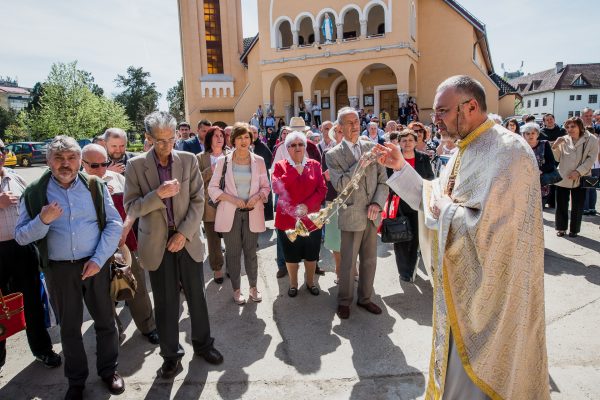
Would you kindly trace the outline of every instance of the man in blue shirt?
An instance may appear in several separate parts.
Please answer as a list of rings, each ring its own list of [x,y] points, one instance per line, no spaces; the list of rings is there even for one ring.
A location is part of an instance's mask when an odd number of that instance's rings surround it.
[[[110,266],[108,261],[117,249],[122,230],[121,219],[104,184],[96,178],[80,172],[81,164],[81,150],[75,139],[65,136],[57,136],[47,147],[47,161],[50,169],[37,181],[29,185],[23,194],[15,234],[16,241],[22,246],[36,241],[61,328],[61,338],[65,360],[65,375],[70,382],[66,399],[81,399],[88,374],[88,364],[81,333],[83,318],[83,299],[94,322],[97,340],[97,371],[111,393],[120,395],[124,390],[124,382],[116,371],[118,354],[118,337],[110,294]]]

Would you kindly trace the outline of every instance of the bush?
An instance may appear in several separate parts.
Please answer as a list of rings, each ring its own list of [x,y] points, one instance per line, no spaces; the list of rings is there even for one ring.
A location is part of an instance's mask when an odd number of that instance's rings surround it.
[[[135,144],[128,144],[127,149],[127,151],[132,152],[142,152],[143,150],[143,144],[137,143],[133,143]]]

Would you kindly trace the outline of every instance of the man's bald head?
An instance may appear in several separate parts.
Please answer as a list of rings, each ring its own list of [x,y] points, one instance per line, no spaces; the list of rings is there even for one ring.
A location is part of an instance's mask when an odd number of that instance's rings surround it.
[[[97,144],[87,144],[81,151],[81,156],[83,163],[84,170],[90,175],[94,175],[101,178],[105,175],[107,167],[100,164],[106,163],[108,159],[108,155],[105,148]],[[96,169],[91,167],[96,166]]]

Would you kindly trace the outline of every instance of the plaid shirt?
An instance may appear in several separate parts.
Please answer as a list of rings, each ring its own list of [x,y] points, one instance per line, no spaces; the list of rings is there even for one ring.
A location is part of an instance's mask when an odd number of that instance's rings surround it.
[[[4,241],[13,240],[15,237],[15,230],[19,213],[19,206],[17,203],[6,208],[0,209],[0,242]],[[12,195],[20,197],[27,186],[26,182],[18,175],[10,169],[3,168],[0,172],[0,193],[8,192],[12,192]]]

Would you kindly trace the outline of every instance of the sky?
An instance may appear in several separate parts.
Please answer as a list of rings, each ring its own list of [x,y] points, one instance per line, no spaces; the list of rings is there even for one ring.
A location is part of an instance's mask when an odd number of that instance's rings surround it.
[[[32,87],[35,83],[46,79],[52,63],[78,61],[78,67],[92,73],[96,81],[110,97],[120,91],[113,82],[117,75],[125,73],[128,66],[143,67],[151,76],[162,96],[159,105],[160,109],[167,109],[166,94],[182,75],[178,12],[176,0],[17,0],[2,0],[2,32],[0,36],[0,76],[16,77],[21,86]],[[573,63],[600,62],[597,42],[600,10],[600,0],[508,0],[502,1],[458,0],[464,7],[486,25],[495,71],[501,75],[503,63],[507,71],[515,71],[524,61],[523,72],[532,73],[553,68],[556,62]],[[242,0],[244,37],[253,36],[258,31],[256,0]],[[435,24],[435,21],[424,20],[420,23]]]

